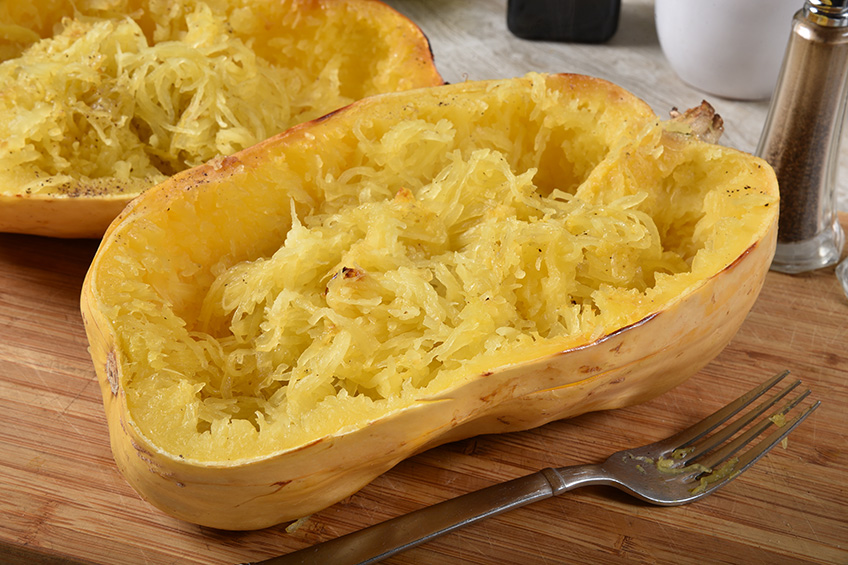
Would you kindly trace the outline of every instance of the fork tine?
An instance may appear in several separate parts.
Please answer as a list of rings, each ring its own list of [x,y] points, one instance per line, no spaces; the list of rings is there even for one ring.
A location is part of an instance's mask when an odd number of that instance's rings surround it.
[[[817,401],[791,420],[775,430],[755,446],[739,457],[737,465],[737,472],[741,472],[758,460],[786,437],[802,422],[814,411],[820,406],[821,402]]]
[[[673,448],[685,448],[704,436],[745,408],[788,375],[790,371],[786,370],[777,374],[772,378],[739,397],[734,401],[692,426],[672,436],[663,442],[663,445]]]
[[[798,386],[802,381],[796,380],[782,390],[764,401],[759,405],[733,422],[700,441],[686,455],[686,462],[694,460],[718,446],[723,444],[746,426],[773,406]],[[761,421],[759,431],[756,435],[751,433],[753,429],[748,431],[744,437],[748,436],[748,442],[768,427],[768,419],[764,425]],[[796,399],[791,406],[785,406],[783,412],[784,414],[811,392],[807,390],[801,397]],[[739,437],[734,443],[739,442]],[[745,444],[740,442],[740,447]]]
[[[817,401],[791,420],[779,427],[732,463],[729,476],[719,472],[715,475],[707,474],[700,480],[700,485],[691,491],[695,495],[704,496],[727,483],[742,473],[761,458],[786,437],[814,411],[819,407],[821,401]]]
[[[775,423],[772,419],[777,416],[784,416],[801,402],[810,394],[810,390],[806,390],[768,417],[763,419],[744,433],[732,441],[725,443],[721,448],[699,460],[700,464],[708,468],[713,468],[732,456],[747,445]],[[754,420],[746,416],[727,428],[735,428],[732,433],[725,433],[723,428],[720,433],[714,435],[722,435],[722,442],[731,437],[746,424]],[[701,454],[706,453],[710,449],[699,449],[699,455],[690,455],[687,462],[694,460]],[[770,407],[778,401],[779,395],[766,403]],[[761,411],[754,410],[756,416],[764,412],[765,408]],[[713,437],[709,437],[710,443],[714,445],[720,445],[713,442]],[[738,425],[741,421],[742,426]]]

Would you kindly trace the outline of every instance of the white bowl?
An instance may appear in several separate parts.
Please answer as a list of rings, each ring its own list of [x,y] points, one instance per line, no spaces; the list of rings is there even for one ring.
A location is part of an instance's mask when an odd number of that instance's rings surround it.
[[[804,6],[804,0],[655,0],[655,16],[657,31],[662,49],[672,68],[683,81],[705,92],[726,98],[754,100],[768,98],[774,90],[791,30],[793,15]]]

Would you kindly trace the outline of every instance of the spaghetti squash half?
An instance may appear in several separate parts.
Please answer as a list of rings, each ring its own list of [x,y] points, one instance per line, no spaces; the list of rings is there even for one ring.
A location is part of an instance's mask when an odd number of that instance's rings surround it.
[[[257,528],[311,514],[347,496],[406,457],[431,446],[476,434],[526,429],[559,418],[646,401],[685,380],[718,354],[738,329],[757,296],[774,251],[778,198],[774,173],[761,159],[698,139],[677,123],[664,123],[638,98],[607,82],[579,75],[531,75],[515,79],[450,85],[371,97],[221,160],[180,173],[133,201],[107,233],[84,282],[82,310],[108,417],[116,461],[132,485],[148,500],[179,518],[221,528]]]
[[[279,1],[215,0],[93,0],[48,2],[41,0],[30,3],[3,3],[0,9],[0,68],[0,230],[66,237],[97,237],[130,199],[176,172],[234,153],[301,122],[313,119],[367,95],[441,83],[424,36],[414,24],[383,4],[372,0]]]

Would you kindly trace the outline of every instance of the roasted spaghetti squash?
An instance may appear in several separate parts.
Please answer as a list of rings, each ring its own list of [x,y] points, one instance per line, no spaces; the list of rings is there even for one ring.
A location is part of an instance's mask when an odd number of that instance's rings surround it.
[[[733,336],[757,296],[774,250],[778,196],[773,170],[754,156],[701,141],[677,123],[663,123],[640,99],[606,82],[579,75],[531,75],[518,79],[465,83],[369,97],[323,119],[308,122],[230,157],[180,173],[134,200],[107,232],[84,283],[82,310],[109,421],[116,461],[132,485],[149,501],[179,518],[221,528],[257,528],[307,515],[346,497],[402,459],[434,445],[474,434],[526,429],[555,419],[645,401],[682,382],[714,357]]]
[[[32,3],[2,3],[0,13],[0,98],[0,230],[68,237],[99,237],[129,199],[175,173],[250,146],[293,125],[317,117],[367,95],[441,83],[426,40],[414,24],[386,6],[373,0],[261,0],[255,3],[244,0],[92,0],[48,2],[40,0]]]

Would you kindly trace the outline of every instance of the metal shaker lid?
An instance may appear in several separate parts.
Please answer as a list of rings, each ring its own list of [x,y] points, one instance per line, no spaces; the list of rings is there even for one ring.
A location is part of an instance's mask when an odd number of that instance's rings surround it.
[[[816,24],[828,27],[848,27],[848,0],[806,0],[804,8],[804,13],[807,19],[816,23]]]

